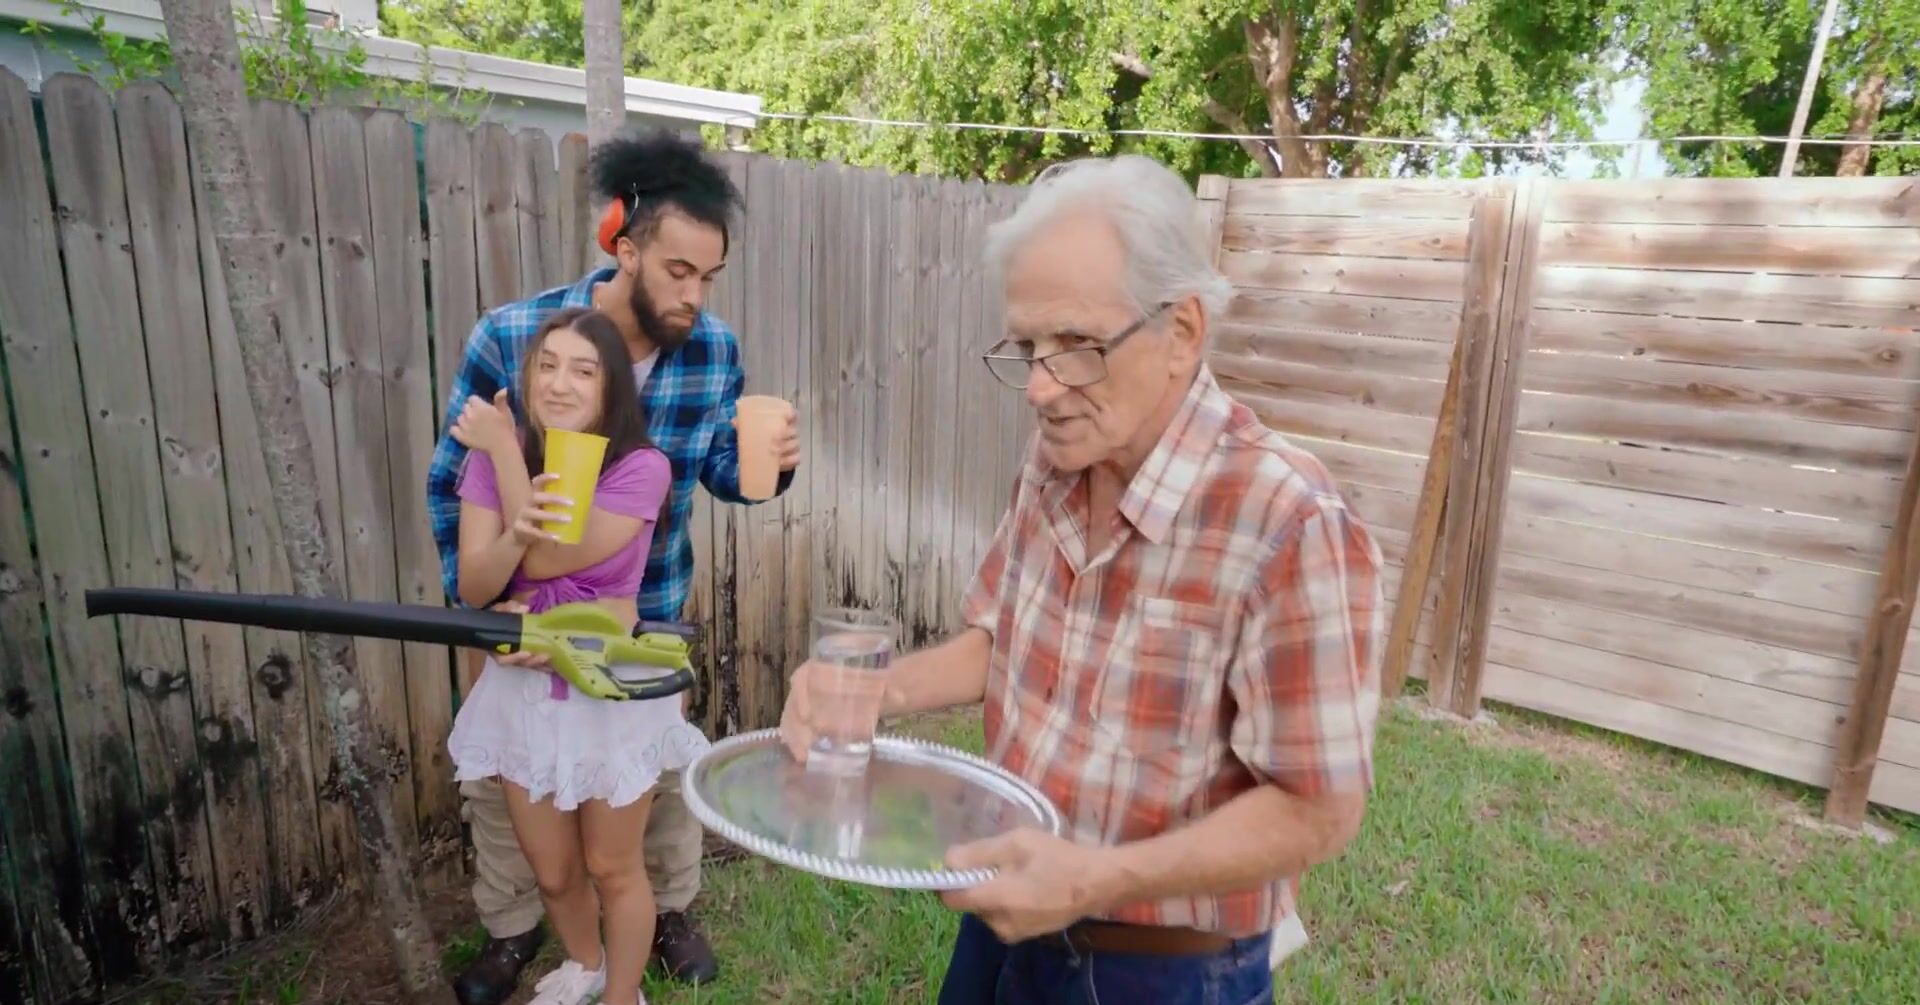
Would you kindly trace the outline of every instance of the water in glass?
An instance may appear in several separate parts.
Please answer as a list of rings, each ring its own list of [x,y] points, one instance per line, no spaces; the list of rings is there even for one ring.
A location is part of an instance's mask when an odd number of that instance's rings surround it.
[[[893,648],[892,623],[883,616],[865,611],[831,611],[816,618],[809,691],[816,735],[807,757],[808,769],[843,775],[863,772],[869,760]]]

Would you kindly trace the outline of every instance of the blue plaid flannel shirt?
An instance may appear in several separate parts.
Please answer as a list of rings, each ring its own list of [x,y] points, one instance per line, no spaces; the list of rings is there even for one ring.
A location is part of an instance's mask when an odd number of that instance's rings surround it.
[[[689,531],[694,487],[697,481],[719,500],[750,505],[739,493],[736,435],[731,425],[736,402],[745,388],[738,341],[724,322],[703,310],[684,346],[660,354],[640,396],[649,419],[649,435],[670,460],[674,482],[644,572],[637,607],[641,619],[679,620],[690,589],[694,561]],[[476,322],[454,382],[429,470],[428,504],[443,569],[443,587],[449,602],[458,605],[458,531],[460,510],[457,486],[467,450],[447,432],[469,395],[488,400],[502,387],[510,388],[516,418],[524,422],[524,404],[517,399],[526,350],[545,319],[563,308],[591,306],[591,289],[615,274],[608,268],[593,272],[571,286],[560,287],[490,310]],[[791,486],[793,472],[782,473],[776,494]]]

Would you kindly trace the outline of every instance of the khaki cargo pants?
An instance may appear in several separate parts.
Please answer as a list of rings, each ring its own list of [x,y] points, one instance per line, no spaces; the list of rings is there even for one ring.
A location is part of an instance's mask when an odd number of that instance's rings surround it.
[[[461,783],[462,817],[469,825],[476,855],[476,878],[471,890],[478,915],[492,938],[507,938],[530,931],[545,914],[534,875],[515,838],[502,784],[492,778]],[[690,906],[699,889],[704,829],[688,810],[680,791],[680,772],[663,773],[656,790],[644,838],[645,861],[659,912],[684,911]],[[462,652],[463,693],[469,690],[483,663],[483,654]]]

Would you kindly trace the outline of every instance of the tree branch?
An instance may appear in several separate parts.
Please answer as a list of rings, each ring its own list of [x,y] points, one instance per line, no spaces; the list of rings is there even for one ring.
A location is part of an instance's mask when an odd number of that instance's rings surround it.
[[[1268,108],[1271,130],[1278,144],[1282,158],[1281,175],[1288,177],[1324,176],[1324,157],[1316,173],[1314,155],[1308,143],[1300,139],[1300,120],[1294,107],[1291,76],[1297,54],[1298,34],[1296,22],[1289,16],[1277,26],[1266,19],[1248,19],[1243,24],[1251,61]]]
[[[1233,111],[1213,98],[1207,97],[1201,108],[1212,121],[1231,132],[1242,137],[1250,136],[1253,131],[1243,116]],[[1264,177],[1279,177],[1281,168],[1275,161],[1266,145],[1259,140],[1240,138],[1235,141],[1254,162]]]
[[[1866,140],[1872,137],[1882,110],[1888,83],[1888,76],[1882,37],[1876,37],[1868,48],[1868,61],[1871,68],[1863,81],[1856,89],[1846,134],[1847,139]],[[1837,177],[1859,177],[1865,175],[1873,148],[1864,144],[1844,147],[1835,172]]]
[[[1116,67],[1134,76],[1144,80],[1151,80],[1153,75],[1151,68],[1139,56],[1121,52],[1112,52],[1109,57]]]

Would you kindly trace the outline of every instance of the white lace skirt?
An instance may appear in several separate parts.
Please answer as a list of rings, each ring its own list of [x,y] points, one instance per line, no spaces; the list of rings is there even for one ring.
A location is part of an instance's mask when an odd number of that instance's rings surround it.
[[[704,735],[681,715],[681,695],[643,701],[611,701],[592,698],[568,686],[564,701],[551,696],[552,676],[547,671],[501,665],[491,658],[459,710],[448,740],[458,782],[496,776],[525,788],[535,804],[551,796],[557,809],[572,812],[585,800],[600,799],[617,808],[634,802],[653,788],[662,772],[683,769],[709,744]]]

